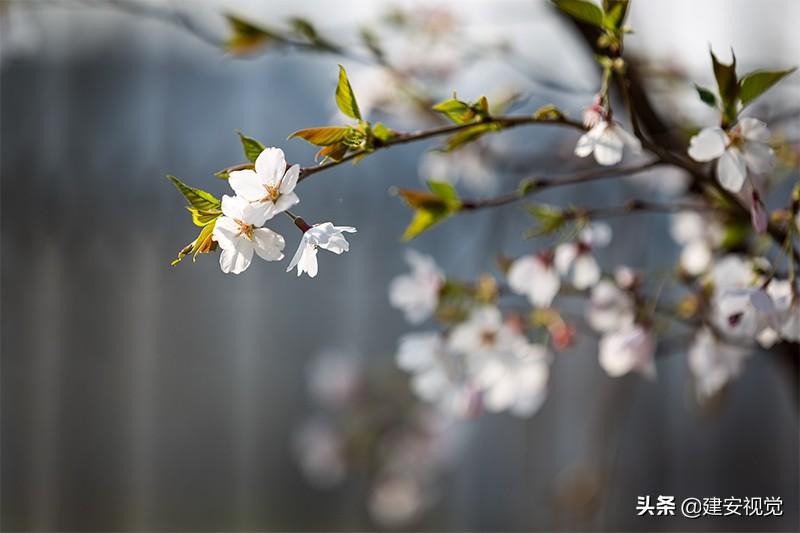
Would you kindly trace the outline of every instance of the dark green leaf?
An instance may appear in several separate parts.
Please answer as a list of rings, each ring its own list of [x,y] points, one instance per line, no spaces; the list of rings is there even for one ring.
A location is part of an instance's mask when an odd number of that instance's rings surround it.
[[[339,79],[335,95],[337,105],[342,112],[349,117],[354,119],[361,120],[361,116],[354,93],[347,77],[345,69],[339,64]]]
[[[553,0],[553,2],[561,11],[578,20],[595,26],[599,28],[603,26],[603,11],[597,5],[585,0]]]
[[[715,108],[717,104],[716,97],[712,91],[706,88],[696,84],[694,86],[701,100],[708,105]]]
[[[237,131],[238,136],[239,135],[245,156],[250,162],[254,163],[259,155],[265,150],[265,146],[257,140],[245,135],[240,131]]]
[[[718,92],[722,103],[723,122],[727,124],[734,122],[738,113],[737,105],[739,94],[739,87],[735,70],[736,64],[736,59],[732,51],[732,63],[727,65],[720,62],[712,51],[710,51],[713,69],[718,88]]]
[[[200,189],[194,188],[187,185],[171,175],[166,175],[167,179],[169,179],[184,196],[193,208],[203,211],[212,211],[221,209],[221,204],[219,200],[209,193]]]
[[[740,83],[740,92],[739,96],[743,107],[746,106],[782,79],[795,71],[796,67],[791,69],[772,71],[765,71],[765,70],[750,72],[743,77]]]
[[[604,25],[608,30],[616,31],[622,28],[628,9],[629,4],[628,0],[605,0],[603,3],[603,8],[605,12],[604,21]]]
[[[186,208],[192,215],[193,223],[198,226],[204,226],[215,220],[222,215],[221,210],[202,210],[188,206]]]
[[[449,137],[445,142],[445,150],[449,152],[457,149],[464,145],[474,141],[487,133],[500,130],[501,126],[496,123],[482,123],[460,131]]]

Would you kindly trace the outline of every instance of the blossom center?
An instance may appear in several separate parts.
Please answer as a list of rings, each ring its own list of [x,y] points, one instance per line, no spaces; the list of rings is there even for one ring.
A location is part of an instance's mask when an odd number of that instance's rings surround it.
[[[493,345],[496,341],[497,336],[497,332],[493,330],[483,330],[480,335],[480,341],[483,346],[487,346],[489,347]]]
[[[251,240],[253,239],[254,228],[253,225],[244,223],[244,222],[238,219],[234,219],[239,229],[238,236],[243,236]]]
[[[280,196],[280,192],[278,187],[270,185],[265,185],[265,195],[261,199],[261,201],[270,201],[275,202]]]

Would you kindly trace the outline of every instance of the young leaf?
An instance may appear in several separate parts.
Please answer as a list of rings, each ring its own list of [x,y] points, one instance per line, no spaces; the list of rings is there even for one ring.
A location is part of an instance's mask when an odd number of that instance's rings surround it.
[[[345,69],[339,64],[339,79],[335,94],[337,105],[342,112],[349,117],[354,119],[361,120],[361,116],[354,93],[347,77]]]
[[[189,186],[182,182],[172,175],[166,175],[167,179],[169,179],[184,196],[193,208],[203,211],[212,211],[221,209],[221,205],[220,201],[208,192],[195,188]]]
[[[202,210],[192,207],[187,206],[186,208],[192,215],[192,219],[194,224],[201,227],[206,225],[216,220],[222,214],[221,210]]]
[[[708,105],[715,108],[717,104],[716,97],[712,91],[706,88],[696,84],[694,86],[701,100]]]
[[[245,156],[251,163],[255,163],[258,156],[265,150],[265,146],[257,140],[244,135],[241,131],[237,131],[238,136],[239,135]]]
[[[449,152],[457,149],[464,145],[476,140],[487,133],[502,129],[500,125],[496,123],[482,123],[460,131],[447,138],[445,142],[445,150]]]
[[[171,265],[174,266],[181,262],[184,257],[190,254],[193,254],[193,262],[199,253],[209,253],[213,251],[217,248],[217,244],[212,238],[213,230],[215,226],[215,221],[214,221],[204,226],[197,238],[181,250],[180,250],[176,259],[171,262]]]
[[[226,18],[233,33],[225,45],[228,52],[238,55],[248,54],[256,51],[270,44],[283,42],[284,38],[280,35],[274,32],[254,25],[240,18],[233,15],[226,15]]]
[[[432,109],[445,115],[452,121],[457,124],[464,124],[472,120],[477,115],[469,103],[459,100],[455,97],[443,101],[433,106]]]
[[[453,185],[448,182],[432,180],[427,181],[428,186],[432,193],[449,203],[461,204],[460,203],[457,192]]]
[[[796,67],[791,69],[772,71],[763,71],[765,70],[751,72],[745,75],[740,82],[739,87],[740,87],[739,96],[743,107],[746,106],[782,79],[795,71]]]
[[[629,4],[629,0],[604,0],[603,5],[603,9],[605,13],[603,21],[603,25],[608,29],[614,31],[620,30],[624,23]]]
[[[553,0],[553,2],[561,11],[578,20],[595,26],[601,28],[603,25],[603,12],[597,5],[585,0]]]
[[[450,183],[430,180],[427,183],[431,192],[402,189],[397,192],[415,212],[412,220],[402,236],[402,240],[408,241],[434,225],[444,220],[460,209],[462,205],[455,189]]]
[[[307,128],[296,131],[289,136],[288,139],[299,137],[316,146],[328,146],[336,144],[343,140],[348,134],[350,127],[344,127],[330,126],[328,127]]]
[[[386,126],[379,122],[375,124],[372,128],[372,132],[374,137],[379,140],[385,142],[395,136],[395,132]]]
[[[736,64],[736,59],[732,51],[732,63],[727,65],[720,62],[712,51],[710,51],[713,69],[718,88],[719,95],[722,103],[723,122],[727,124],[734,122],[738,113],[737,104],[739,96],[739,86],[735,70]]]
[[[424,231],[446,219],[451,214],[447,210],[439,209],[426,209],[420,208],[415,211],[414,216],[401,237],[402,241],[409,241]]]

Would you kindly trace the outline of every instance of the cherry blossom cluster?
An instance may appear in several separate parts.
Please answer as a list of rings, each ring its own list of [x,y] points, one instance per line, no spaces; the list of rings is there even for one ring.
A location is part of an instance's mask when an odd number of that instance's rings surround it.
[[[230,171],[228,181],[236,196],[223,196],[221,203],[221,215],[214,222],[212,238],[221,248],[220,261],[221,270],[226,273],[240,274],[250,266],[254,253],[266,261],[278,261],[284,258],[285,238],[269,228],[263,227],[266,222],[300,202],[295,190],[300,173],[299,165],[287,166],[283,151],[278,148],[266,148],[256,158],[254,168]],[[356,232],[355,228],[347,226],[335,226],[330,222],[312,225],[298,224],[303,233],[300,243],[287,268],[287,273],[296,267],[298,276],[305,272],[313,279],[318,273],[317,250],[321,248],[337,254],[348,251],[349,245],[343,234]]]

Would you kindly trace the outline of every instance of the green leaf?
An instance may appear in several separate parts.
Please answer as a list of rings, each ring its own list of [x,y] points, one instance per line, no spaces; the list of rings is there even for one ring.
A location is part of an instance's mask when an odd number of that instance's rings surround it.
[[[712,91],[706,88],[696,84],[694,86],[701,100],[708,105],[715,108],[717,104],[716,97]]]
[[[347,77],[345,69],[339,64],[339,79],[335,94],[337,105],[342,112],[349,117],[354,119],[361,120],[361,116],[354,93]]]
[[[460,209],[462,205],[455,189],[450,183],[438,181],[429,180],[427,184],[431,192],[402,189],[397,192],[415,212],[409,225],[402,236],[402,240],[408,241],[434,225],[444,220]]]
[[[603,21],[603,25],[608,29],[613,31],[617,31],[621,29],[624,23],[629,5],[629,0],[604,0],[603,5],[603,9],[605,13]]]
[[[796,67],[791,69],[771,71],[762,70],[751,72],[745,75],[740,82],[739,87],[740,87],[739,96],[743,107],[746,106],[782,79],[795,71]]]
[[[487,133],[495,131],[498,131],[503,128],[497,123],[482,123],[462,130],[447,138],[445,142],[445,151],[453,151],[468,143],[473,142]]]
[[[386,126],[379,122],[375,124],[372,128],[372,133],[375,138],[385,142],[395,136],[395,132]]]
[[[585,0],[552,0],[556,7],[573,18],[600,28],[603,27],[603,12],[597,5]]]
[[[531,204],[526,206],[526,209],[529,213],[538,223],[536,227],[529,231],[529,235],[534,236],[540,236],[552,234],[560,230],[567,220],[563,211],[557,207],[545,204]]]
[[[237,130],[237,134],[239,135],[245,156],[251,163],[255,163],[258,156],[265,150],[265,146],[257,140],[244,135],[242,132]]]
[[[443,101],[433,106],[432,109],[443,114],[456,124],[464,124],[474,119],[477,115],[472,105],[467,102],[459,100],[455,97]]]
[[[192,219],[194,224],[202,227],[216,220],[222,214],[221,210],[202,210],[188,206],[186,208],[192,215]]]
[[[739,86],[735,70],[736,66],[736,58],[732,51],[732,60],[731,64],[724,64],[720,62],[712,51],[710,51],[713,69],[718,88],[718,92],[722,102],[723,123],[728,124],[734,122],[738,113],[737,105],[739,94]]]
[[[209,193],[200,189],[194,188],[187,185],[171,175],[166,175],[167,179],[169,179],[184,196],[193,208],[203,211],[212,211],[221,209],[221,204],[219,200]]]
[[[353,128],[347,127],[329,126],[325,127],[307,128],[296,131],[289,136],[288,139],[299,137],[316,146],[328,146],[336,144],[345,139],[349,132]]]
[[[563,112],[559,108],[552,104],[542,106],[533,113],[533,117],[537,120],[558,120],[564,117]]]
[[[242,55],[252,53],[271,44],[285,42],[284,37],[275,32],[255,25],[243,19],[229,14],[225,16],[232,31],[231,37],[227,41],[225,47],[227,51],[236,55]]]

